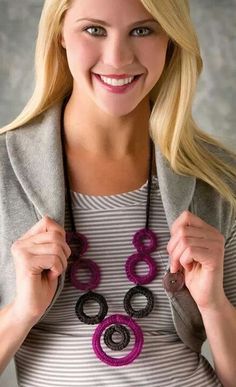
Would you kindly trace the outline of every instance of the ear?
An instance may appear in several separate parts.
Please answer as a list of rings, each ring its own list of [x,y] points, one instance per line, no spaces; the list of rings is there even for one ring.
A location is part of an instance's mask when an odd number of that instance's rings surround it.
[[[64,37],[61,33],[60,43],[61,42],[62,47],[66,49],[66,45],[65,42]]]

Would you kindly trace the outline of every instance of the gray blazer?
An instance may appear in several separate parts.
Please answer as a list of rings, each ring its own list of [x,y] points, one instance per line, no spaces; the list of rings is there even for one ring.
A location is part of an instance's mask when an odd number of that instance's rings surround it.
[[[28,124],[15,130],[0,135],[0,303],[1,307],[12,301],[15,294],[15,271],[10,249],[12,242],[22,235],[45,215],[48,215],[62,226],[64,226],[65,206],[65,194],[62,153],[60,130],[60,121],[61,103],[54,106]],[[188,209],[219,230],[227,239],[230,235],[232,225],[235,220],[231,208],[219,195],[215,190],[205,183],[194,178],[174,174],[156,146],[155,154],[158,178],[160,190],[168,224],[170,227],[173,222],[184,210]],[[185,288],[178,293],[174,294],[167,293],[171,307],[173,320],[178,334],[182,341],[194,351],[200,352],[202,344],[206,337],[202,319],[197,307],[188,290]],[[47,313],[60,294],[63,287],[65,275],[59,277],[57,290],[52,302],[46,312]],[[228,157],[224,152],[221,157]]]

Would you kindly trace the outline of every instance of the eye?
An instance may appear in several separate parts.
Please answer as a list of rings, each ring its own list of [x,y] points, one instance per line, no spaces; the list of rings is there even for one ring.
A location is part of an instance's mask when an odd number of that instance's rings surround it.
[[[86,27],[82,30],[88,32],[90,35],[95,36],[103,36],[105,35],[101,33],[102,30],[105,31],[103,27],[97,26],[88,26],[90,27]],[[88,31],[90,30],[91,32]]]
[[[95,36],[105,36],[105,30],[103,27],[97,26],[90,26],[86,27],[82,30],[88,32],[90,35]],[[153,32],[150,28],[146,27],[138,27],[133,30],[134,33],[136,30],[136,34],[134,36],[140,37],[144,37],[149,35]]]
[[[152,32],[153,31],[149,28],[145,27],[140,27],[136,28],[132,31],[136,31],[139,33],[136,36],[142,37],[150,35]]]

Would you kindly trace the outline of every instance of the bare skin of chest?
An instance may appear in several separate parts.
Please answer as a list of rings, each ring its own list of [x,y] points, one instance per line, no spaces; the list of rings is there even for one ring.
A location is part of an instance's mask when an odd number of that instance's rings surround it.
[[[73,191],[89,195],[112,195],[131,191],[139,188],[148,180],[148,159],[147,155],[142,155],[137,158],[127,156],[119,160],[104,157],[88,156],[79,157],[75,155],[67,155],[68,163],[70,186]],[[153,166],[153,172],[155,175],[155,166]]]

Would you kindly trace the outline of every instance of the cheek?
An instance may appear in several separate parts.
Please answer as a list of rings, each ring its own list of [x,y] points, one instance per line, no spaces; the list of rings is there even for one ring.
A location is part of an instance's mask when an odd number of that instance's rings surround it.
[[[152,42],[148,45],[146,45],[140,54],[142,57],[141,63],[145,66],[148,73],[148,77],[149,79],[158,80],[163,70],[165,63],[167,47],[167,43],[165,40],[157,42]]]
[[[80,71],[87,71],[93,67],[96,62],[96,60],[98,56],[98,54],[95,47],[90,47],[89,43],[82,40],[78,41],[78,39],[73,39],[75,40],[71,40],[67,46],[67,58],[69,67],[72,74],[74,76]]]

